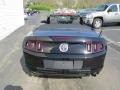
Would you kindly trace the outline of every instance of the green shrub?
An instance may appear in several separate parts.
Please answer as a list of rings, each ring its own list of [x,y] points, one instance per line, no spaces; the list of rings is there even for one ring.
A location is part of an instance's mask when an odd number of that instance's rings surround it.
[[[37,3],[38,4],[35,3],[33,4],[31,4],[27,5],[27,8],[34,10],[40,10],[51,11],[52,7],[53,6],[41,4]]]

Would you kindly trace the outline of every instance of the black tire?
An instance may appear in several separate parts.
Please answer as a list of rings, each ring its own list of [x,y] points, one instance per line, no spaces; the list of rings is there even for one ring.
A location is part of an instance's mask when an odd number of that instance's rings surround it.
[[[48,17],[47,20],[47,24],[50,24],[50,17]]]
[[[80,20],[80,22],[78,22],[82,25],[83,25],[83,21],[81,17]]]
[[[120,22],[116,23],[119,25],[120,25]]]
[[[103,24],[103,20],[99,18],[95,18],[93,21],[93,25],[92,23],[93,28],[97,29],[101,28]]]

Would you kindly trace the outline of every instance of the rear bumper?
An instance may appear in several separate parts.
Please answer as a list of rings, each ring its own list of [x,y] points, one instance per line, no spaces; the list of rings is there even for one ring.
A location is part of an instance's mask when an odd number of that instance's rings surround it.
[[[96,57],[91,57],[83,55],[82,54],[80,58],[80,55],[71,55],[69,56],[63,55],[59,57],[57,55],[53,54],[47,55],[49,54],[45,55],[39,55],[35,54],[37,55],[32,55],[28,53],[24,52],[25,61],[28,68],[29,69],[33,71],[41,73],[45,75],[63,75],[72,76],[70,75],[75,76],[87,76],[93,73],[99,73],[103,67],[104,65],[104,61],[106,53],[104,52],[103,54],[102,52],[100,56],[99,53],[97,57],[97,55],[93,55]],[[81,69],[51,69],[45,68],[43,63],[45,62],[43,61],[47,59],[48,60],[62,60],[62,61],[66,60],[71,61],[69,60],[76,61],[83,61],[83,64]]]
[[[33,72],[38,73],[41,75],[50,76],[54,76],[52,75],[59,76],[64,76],[68,77],[72,77],[76,76],[74,77],[85,76],[90,76],[90,75],[95,73],[98,74],[100,74],[98,73],[102,70],[103,66],[95,69],[94,70],[88,69],[74,70],[67,70],[53,69],[48,69],[36,67],[30,66],[28,63],[27,65],[28,69]]]

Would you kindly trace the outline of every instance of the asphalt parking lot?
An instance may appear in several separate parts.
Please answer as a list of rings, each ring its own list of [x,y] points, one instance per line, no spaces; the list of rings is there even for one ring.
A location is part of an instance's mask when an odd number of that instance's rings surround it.
[[[40,23],[41,21],[45,19],[46,14],[43,13],[43,14],[38,15],[30,16],[23,27],[20,28],[16,31],[0,42],[0,90],[119,90],[120,88],[120,77],[119,79],[120,73],[120,59],[119,61],[120,56],[120,52],[119,48],[120,44],[120,27],[119,25],[115,25],[109,26],[110,25],[105,26],[102,28],[103,32],[102,33],[108,42],[108,52],[105,60],[105,64],[103,69],[100,74],[96,77],[91,77],[93,76],[87,77],[83,77],[82,79],[78,78],[49,78],[37,77],[29,76],[29,74],[25,66],[24,59],[22,51],[22,44],[23,40],[27,33],[31,31],[40,25],[41,28],[64,27],[73,27],[82,28],[86,29],[91,27],[89,27],[84,25],[82,27],[81,25],[77,23],[69,24],[62,24],[64,25],[54,23],[49,25],[43,24],[45,23]]]

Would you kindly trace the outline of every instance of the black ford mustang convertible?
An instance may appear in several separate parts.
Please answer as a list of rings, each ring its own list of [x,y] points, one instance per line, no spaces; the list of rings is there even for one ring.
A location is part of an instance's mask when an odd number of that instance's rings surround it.
[[[104,61],[107,50],[107,46],[106,42],[103,37],[94,31],[90,30],[80,30],[80,28],[62,28],[46,29],[42,29],[38,28],[38,29],[30,33],[25,38],[23,42],[23,51],[26,65],[31,72],[38,73],[45,75],[50,75],[77,76],[90,76],[88,75],[96,76],[96,74],[99,74],[104,65]]]

